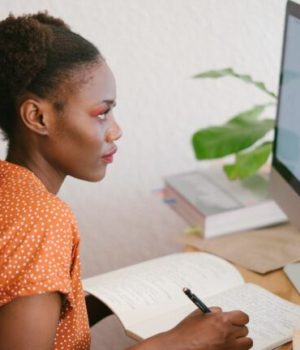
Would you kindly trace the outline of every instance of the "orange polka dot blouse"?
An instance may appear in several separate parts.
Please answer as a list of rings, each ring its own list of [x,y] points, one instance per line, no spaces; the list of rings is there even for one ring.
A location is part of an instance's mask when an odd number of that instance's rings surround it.
[[[69,207],[57,197],[49,192],[38,178],[29,170],[20,166],[4,161],[0,161],[0,306],[8,303],[18,297],[57,291],[62,293],[67,297],[62,309],[55,339],[54,350],[86,350],[90,348],[90,334],[83,291],[80,278],[79,237],[76,221]]]

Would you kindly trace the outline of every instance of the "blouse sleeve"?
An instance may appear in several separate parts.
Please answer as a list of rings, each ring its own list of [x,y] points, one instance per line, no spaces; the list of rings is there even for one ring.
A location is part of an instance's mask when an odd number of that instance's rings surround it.
[[[0,305],[3,305],[20,296],[26,296],[50,292],[60,292],[66,295],[67,299],[71,300],[70,295],[72,291],[71,277],[72,255],[75,242],[72,233],[72,226],[66,208],[60,204],[47,206],[43,212],[36,213],[35,208],[26,208],[26,213],[17,220],[8,225],[3,236],[3,242],[0,247]]]

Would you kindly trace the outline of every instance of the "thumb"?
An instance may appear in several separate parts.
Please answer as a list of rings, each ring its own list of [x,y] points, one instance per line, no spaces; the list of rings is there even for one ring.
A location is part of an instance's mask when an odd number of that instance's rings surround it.
[[[222,312],[222,309],[219,307],[213,306],[215,307],[210,307],[211,312],[215,313],[219,313]]]

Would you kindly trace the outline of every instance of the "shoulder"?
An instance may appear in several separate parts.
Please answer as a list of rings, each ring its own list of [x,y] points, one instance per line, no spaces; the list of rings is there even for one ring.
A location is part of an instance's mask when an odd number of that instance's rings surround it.
[[[29,170],[11,163],[0,161],[0,215],[5,212],[4,218],[8,216],[13,216],[14,221],[22,217],[32,218],[36,220],[50,216],[54,219],[63,218],[71,222],[74,221],[74,216],[69,206],[58,197],[48,191],[41,181]]]
[[[73,263],[75,249],[79,243],[79,235],[74,216],[69,206],[59,198],[47,191],[41,182],[30,174],[12,179],[8,176],[0,183],[0,249],[1,253],[0,266],[0,305],[8,302],[18,296],[30,295],[50,291],[59,291],[66,294],[70,293],[71,287],[70,273]]]
[[[63,200],[47,191],[45,187],[41,186],[15,186],[12,190],[1,192],[0,209],[0,234],[4,242],[14,246],[19,244],[24,245],[35,245],[36,249],[40,249],[42,244],[45,247],[61,245],[65,249],[69,249],[79,241],[79,235],[76,220],[69,206]]]
[[[58,197],[52,194],[47,191],[43,191],[36,193],[31,193],[30,198],[27,197],[26,203],[27,205],[23,213],[27,213],[31,216],[37,221],[50,219],[52,223],[53,221],[58,222],[63,221],[69,224],[75,224],[75,218],[73,212],[68,204]]]
[[[2,175],[2,182],[0,182],[0,245],[9,251],[23,247],[27,251],[55,250],[59,253],[59,246],[68,251],[79,241],[79,235],[75,218],[69,206],[58,197],[48,191],[39,179],[33,174],[27,170],[17,168],[13,168],[14,172],[9,168],[6,174]]]
[[[29,224],[35,224],[41,221],[45,223],[49,221],[53,222],[60,221],[68,222],[70,224],[75,224],[75,219],[71,209],[63,200],[49,192],[43,186],[25,186],[17,185],[12,188],[2,188],[0,207],[0,212],[2,212],[3,220],[7,221],[25,221]]]

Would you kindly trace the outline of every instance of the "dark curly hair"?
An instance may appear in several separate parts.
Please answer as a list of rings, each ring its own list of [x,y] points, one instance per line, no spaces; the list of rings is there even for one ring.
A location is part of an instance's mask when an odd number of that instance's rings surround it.
[[[38,97],[51,99],[55,107],[59,112],[63,109],[67,84],[71,86],[74,71],[86,64],[92,64],[104,59],[96,47],[84,38],[70,30],[69,26],[60,19],[50,16],[46,12],[16,17],[12,15],[0,22],[0,128],[3,132],[4,137],[8,140],[12,140],[18,115],[17,105],[26,92],[35,93]]]

